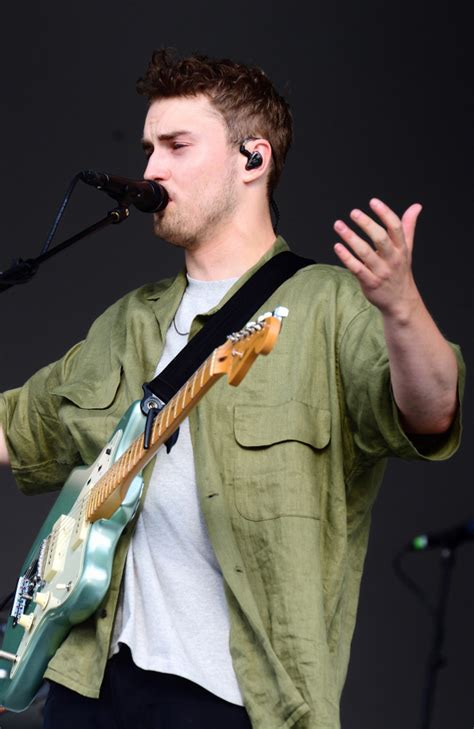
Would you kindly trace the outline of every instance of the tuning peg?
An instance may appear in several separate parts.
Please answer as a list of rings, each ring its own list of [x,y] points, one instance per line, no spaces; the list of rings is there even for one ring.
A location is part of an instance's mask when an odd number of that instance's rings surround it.
[[[288,317],[289,311],[288,307],[282,306],[277,306],[272,315],[278,318],[281,319]]]

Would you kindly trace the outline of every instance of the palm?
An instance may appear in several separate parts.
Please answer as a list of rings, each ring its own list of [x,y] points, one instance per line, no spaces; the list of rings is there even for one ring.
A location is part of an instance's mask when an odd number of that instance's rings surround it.
[[[350,217],[370,239],[373,245],[364,240],[341,221],[336,221],[334,228],[353,252],[349,251],[344,244],[337,243],[334,248],[341,262],[356,276],[367,299],[383,312],[389,312],[398,308],[418,295],[411,268],[412,255],[416,222],[422,206],[414,203],[406,210],[401,219],[387,206],[380,201],[374,199],[369,202],[371,207],[381,220],[383,226],[358,209],[351,211]]]

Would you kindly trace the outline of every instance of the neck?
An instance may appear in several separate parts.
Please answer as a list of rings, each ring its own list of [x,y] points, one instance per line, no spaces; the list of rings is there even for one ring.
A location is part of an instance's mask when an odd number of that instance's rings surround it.
[[[224,228],[205,240],[201,241],[195,248],[185,250],[185,259],[187,272],[193,278],[204,280],[215,280],[239,277],[255,264],[271,248],[275,241],[275,236],[269,216],[258,225],[253,226],[246,220],[241,226],[236,219],[231,220]]]

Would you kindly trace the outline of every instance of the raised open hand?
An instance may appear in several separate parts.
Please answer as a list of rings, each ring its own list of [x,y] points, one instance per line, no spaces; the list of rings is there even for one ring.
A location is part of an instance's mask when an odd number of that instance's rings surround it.
[[[346,245],[352,249],[353,253],[342,243],[336,243],[334,249],[341,262],[356,276],[367,299],[385,314],[402,314],[410,309],[420,298],[413,276],[411,263],[415,229],[418,216],[423,207],[416,202],[406,210],[401,219],[385,204],[374,197],[369,204],[384,226],[356,208],[350,212],[351,220],[360,227],[372,242],[373,246],[358,235],[341,220],[335,221],[334,228]]]

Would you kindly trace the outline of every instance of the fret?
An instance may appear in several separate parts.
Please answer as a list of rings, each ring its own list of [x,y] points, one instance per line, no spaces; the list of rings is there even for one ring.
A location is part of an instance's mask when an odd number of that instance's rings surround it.
[[[130,465],[133,464],[136,458],[136,447],[137,443],[135,440],[127,449],[123,455],[125,456],[124,461],[124,477],[130,473]]]
[[[101,496],[101,491],[100,484],[99,482],[96,486],[96,493],[97,503],[100,503],[102,499]]]
[[[185,408],[188,404],[188,383],[186,383],[183,390],[183,394],[182,409],[186,409]]]
[[[209,360],[206,360],[204,364],[204,385],[208,383],[207,382],[209,378]]]
[[[107,490],[109,494],[113,491],[116,481],[121,480],[120,473],[120,468],[111,467],[107,480]]]
[[[128,450],[129,451],[127,459],[126,467],[126,475],[128,475],[131,471],[135,465],[138,459],[139,454],[142,450],[142,445],[141,441],[143,436],[141,436],[132,443]]]
[[[173,417],[175,420],[177,413],[178,398],[176,395],[171,402],[173,402],[174,403],[173,408]]]
[[[110,484],[110,479],[101,479],[98,484],[99,488],[100,499],[102,503],[109,494]]]
[[[126,470],[126,463],[125,465],[126,457],[129,451],[125,451],[125,452],[114,465],[115,465],[115,472],[117,476],[117,479],[121,479],[125,476]]]
[[[93,501],[93,506],[94,510],[97,506],[98,502],[98,492],[96,487],[95,490]]]
[[[159,440],[161,434],[162,428],[162,412],[160,412],[160,413],[155,420],[153,427],[153,443],[157,443],[155,442]]]
[[[111,475],[111,480],[113,481],[115,477],[121,478],[124,473],[124,453],[115,463],[109,472]]]
[[[120,470],[120,458],[109,470],[107,473],[107,478],[106,476],[107,483],[109,483],[113,482],[116,477],[116,476]]]
[[[135,460],[134,456],[135,456],[134,452],[136,445],[136,441],[134,441],[127,449],[123,455],[125,456],[123,464],[124,466],[124,476],[130,471],[130,463]]]
[[[119,466],[117,467],[113,467],[110,471],[110,476],[107,483],[107,495],[109,496],[114,490],[117,483],[123,479],[123,474],[122,470],[120,466],[120,462],[118,462]]]
[[[203,386],[205,371],[205,367],[207,360],[206,361],[200,368],[201,372],[200,381],[199,385],[201,389]]]
[[[216,354],[216,350],[214,350],[209,361],[209,377],[211,377],[213,375],[214,371]]]
[[[197,370],[194,374],[192,378],[191,385],[191,397],[194,397],[194,391],[198,375],[199,370]]]

